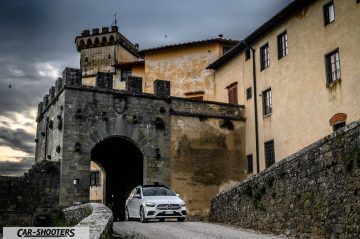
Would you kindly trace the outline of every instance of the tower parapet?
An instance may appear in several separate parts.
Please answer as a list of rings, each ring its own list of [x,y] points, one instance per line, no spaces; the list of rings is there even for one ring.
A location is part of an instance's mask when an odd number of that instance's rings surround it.
[[[99,28],[95,28],[91,30],[83,30],[80,36],[76,36],[75,42],[78,52],[81,52],[82,49],[85,49],[99,47],[115,45],[120,44],[124,46],[129,50],[137,54],[138,50],[136,46],[123,36],[118,30],[118,26],[112,26],[110,31],[108,27],[102,27],[101,32]]]

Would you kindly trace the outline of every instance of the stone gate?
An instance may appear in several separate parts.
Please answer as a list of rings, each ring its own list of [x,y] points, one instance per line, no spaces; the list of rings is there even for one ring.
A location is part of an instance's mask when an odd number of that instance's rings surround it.
[[[90,175],[90,161],[96,161],[106,173],[104,184],[104,202],[113,208],[115,216],[121,219],[126,198],[132,188],[139,184],[151,184],[156,182],[170,186],[184,197],[191,215],[206,215],[209,209],[211,196],[221,190],[245,177],[245,164],[244,148],[243,107],[213,102],[194,101],[170,96],[170,82],[158,80],[154,81],[154,94],[146,94],[142,92],[142,78],[128,77],[125,90],[114,90],[112,86],[112,77],[105,73],[98,73],[96,77],[96,86],[85,86],[81,84],[81,74],[79,70],[66,68],[63,73],[63,77],[58,79],[38,107],[36,146],[36,161],[47,160],[60,161],[60,185],[59,204],[65,206],[89,201]]]

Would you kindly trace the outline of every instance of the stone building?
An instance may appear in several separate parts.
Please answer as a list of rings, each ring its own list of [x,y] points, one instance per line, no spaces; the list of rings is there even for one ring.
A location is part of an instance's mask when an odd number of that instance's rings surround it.
[[[248,175],[256,173],[264,169],[345,125],[360,119],[360,99],[358,95],[360,88],[360,68],[357,64],[360,60],[360,49],[357,45],[360,41],[360,3],[356,0],[337,0],[333,1],[325,0],[299,1],[294,1],[253,32],[226,54],[211,64],[208,68],[215,70],[216,101],[245,105],[246,128],[245,132],[246,152],[248,163]]]
[[[233,184],[245,178],[244,132],[243,107],[208,101],[198,101],[170,96],[170,81],[154,80],[152,94],[144,93],[142,89],[143,84],[141,77],[127,76],[124,85],[125,89],[121,90],[116,87],[114,72],[100,72],[107,67],[99,64],[90,71],[98,72],[93,76],[86,75],[82,69],[65,68],[63,74],[38,106],[36,145],[36,161],[48,160],[60,162],[60,180],[59,205],[66,206],[79,202],[102,201],[113,210],[116,219],[123,219],[125,201],[133,187],[142,184],[151,184],[157,182],[168,185],[181,194],[187,204],[189,216],[207,216],[209,209],[211,196]],[[99,46],[94,50],[98,52],[104,46]]]

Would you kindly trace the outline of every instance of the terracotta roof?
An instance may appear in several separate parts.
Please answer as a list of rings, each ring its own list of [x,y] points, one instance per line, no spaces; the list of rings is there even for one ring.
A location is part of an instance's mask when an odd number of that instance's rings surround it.
[[[139,51],[139,54],[144,55],[147,53],[152,52],[164,50],[174,48],[188,47],[189,46],[202,45],[216,42],[228,44],[233,45],[237,44],[240,41],[230,39],[220,38],[212,38],[214,39],[209,39],[197,41],[194,41],[182,43],[167,45],[162,46],[153,48],[144,49]]]
[[[307,6],[317,0],[295,0],[284,8],[269,20],[262,25],[248,36],[244,40],[240,42],[224,55],[215,61],[206,68],[209,69],[213,69],[215,70],[219,68],[232,58],[240,53],[256,42],[262,37],[271,31],[279,25]]]
[[[144,65],[145,63],[145,61],[143,60],[139,61],[135,61],[127,62],[121,62],[113,65],[114,67],[123,68],[121,67],[137,66]]]

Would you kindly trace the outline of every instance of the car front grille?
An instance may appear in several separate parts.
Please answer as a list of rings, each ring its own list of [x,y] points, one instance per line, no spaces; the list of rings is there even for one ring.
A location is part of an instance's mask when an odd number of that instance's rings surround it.
[[[178,204],[158,204],[156,208],[160,210],[176,210],[181,208],[182,207]]]

